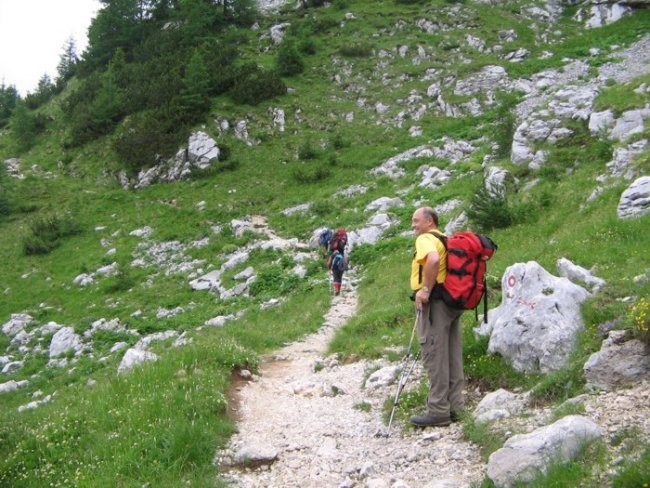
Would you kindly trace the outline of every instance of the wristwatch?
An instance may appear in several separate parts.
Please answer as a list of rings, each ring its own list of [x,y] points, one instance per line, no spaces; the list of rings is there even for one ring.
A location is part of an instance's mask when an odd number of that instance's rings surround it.
[[[427,287],[426,285],[421,288],[421,289],[425,291],[425,293],[429,293],[430,291],[428,287],[428,285]]]

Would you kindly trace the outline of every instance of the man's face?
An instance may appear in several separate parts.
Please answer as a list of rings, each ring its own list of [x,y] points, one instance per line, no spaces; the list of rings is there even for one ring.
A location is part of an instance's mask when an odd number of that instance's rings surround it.
[[[414,212],[412,219],[412,224],[411,226],[417,236],[431,229],[432,223],[431,219],[426,217],[422,209],[419,209]]]

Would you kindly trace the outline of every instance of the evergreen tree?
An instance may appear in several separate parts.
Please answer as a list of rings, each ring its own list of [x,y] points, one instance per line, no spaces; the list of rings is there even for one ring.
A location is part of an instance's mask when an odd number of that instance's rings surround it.
[[[3,82],[0,86],[0,128],[4,127],[8,122],[12,112],[20,97],[14,85],[6,86]]]
[[[209,75],[202,56],[198,50],[195,50],[190,59],[186,68],[183,80],[184,88],[182,95],[182,105],[188,110],[200,116],[207,110],[209,99]],[[195,116],[190,117],[195,119]]]
[[[247,25],[252,24],[257,16],[257,4],[255,0],[218,0],[217,3],[222,5],[223,19],[227,21],[231,21],[239,25]]]
[[[472,199],[467,213],[470,220],[476,227],[482,231],[488,231],[497,228],[506,228],[516,223],[515,214],[514,210],[508,200],[506,192],[506,185],[502,183],[487,186],[483,184]]]
[[[89,46],[84,56],[85,69],[93,70],[107,65],[117,49],[121,48],[128,52],[142,41],[145,36],[147,22],[151,17],[154,5],[154,0],[100,0],[103,6],[92,21],[88,31]]]
[[[122,48],[118,48],[110,61],[109,67],[110,75],[117,86],[121,91],[127,90],[130,82],[129,75],[129,71],[126,59],[126,54]]]
[[[180,0],[180,16],[183,23],[182,28],[186,45],[191,45],[195,44],[196,40],[205,36],[211,31],[214,26],[218,16],[217,8],[208,0]]]
[[[47,102],[55,95],[55,87],[47,73],[45,73],[39,80],[36,90],[32,93],[28,93],[25,98],[25,102],[30,109],[35,109]]]
[[[5,215],[9,215],[11,212],[11,202],[9,196],[9,179],[7,176],[7,168],[4,164],[0,164],[0,218]]]
[[[94,129],[97,134],[106,134],[112,129],[122,116],[122,94],[117,82],[116,69],[116,63],[111,62],[108,68],[101,78],[101,86],[99,91],[92,104],[92,112]],[[119,49],[116,56],[119,56]]]
[[[30,149],[34,143],[36,135],[36,123],[35,118],[23,101],[19,101],[14,108],[9,124],[10,129],[17,148],[18,152],[24,152]]]
[[[7,175],[6,167],[4,164],[0,164],[0,218],[10,214],[12,210],[10,194],[10,190],[9,179]]]
[[[74,76],[77,64],[79,60],[77,53],[76,43],[73,37],[66,39],[57,69],[58,76],[56,80],[57,87],[61,87]]]
[[[158,21],[166,21],[172,18],[174,11],[177,11],[178,9],[179,0],[158,0],[152,5],[151,12],[151,16],[153,20]]]
[[[63,105],[64,110],[69,122],[70,140],[66,143],[72,146],[79,146],[111,132],[125,114],[125,107],[123,91],[118,84],[118,74],[123,54],[119,49],[105,72],[100,74],[94,74],[85,79],[80,88],[71,93]]]
[[[304,69],[304,63],[296,46],[296,44],[291,38],[286,38],[282,43],[278,51],[276,59],[276,66],[278,73],[282,76],[290,76],[302,73]]]

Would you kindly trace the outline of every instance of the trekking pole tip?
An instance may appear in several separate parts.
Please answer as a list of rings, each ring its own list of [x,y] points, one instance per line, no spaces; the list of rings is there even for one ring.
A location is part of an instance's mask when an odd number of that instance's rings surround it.
[[[379,438],[385,438],[389,437],[389,431],[382,431],[382,429],[380,429],[375,432],[374,437]]]

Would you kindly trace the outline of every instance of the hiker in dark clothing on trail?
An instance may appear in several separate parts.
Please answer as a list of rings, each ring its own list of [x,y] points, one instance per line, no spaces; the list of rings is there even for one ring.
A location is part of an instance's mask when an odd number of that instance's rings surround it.
[[[334,294],[339,295],[340,293],[343,274],[347,266],[345,262],[346,258],[342,253],[338,251],[334,251],[328,260],[328,269],[332,272]]]
[[[332,273],[333,281],[333,287],[335,295],[339,295],[340,293],[342,280],[344,272],[348,269],[347,257],[345,254],[345,248],[347,244],[347,235],[346,230],[341,228],[334,233],[328,247],[330,254],[327,261],[328,269]]]

